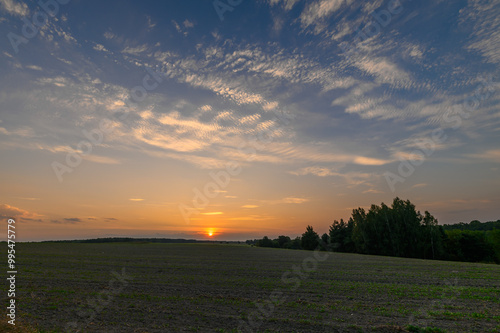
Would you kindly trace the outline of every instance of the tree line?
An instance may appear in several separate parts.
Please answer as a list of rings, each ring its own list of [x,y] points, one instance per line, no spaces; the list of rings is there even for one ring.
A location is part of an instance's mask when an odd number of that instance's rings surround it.
[[[362,208],[354,209],[349,220],[335,220],[329,228],[328,232],[320,236],[311,226],[307,226],[306,230],[301,237],[292,238],[282,235],[275,239],[271,239],[266,236],[261,239],[247,240],[247,244],[263,247],[312,250],[318,249],[339,252],[392,256],[413,258],[481,262],[491,262],[500,263],[500,221],[482,223],[476,220],[469,223],[461,223],[454,225],[438,225],[438,221],[427,210],[422,215],[409,200],[405,201],[395,197],[390,207],[383,203],[379,206],[373,204],[367,212]]]

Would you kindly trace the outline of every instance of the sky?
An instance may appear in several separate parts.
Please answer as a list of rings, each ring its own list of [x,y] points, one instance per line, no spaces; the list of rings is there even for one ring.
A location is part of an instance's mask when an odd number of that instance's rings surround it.
[[[348,219],[355,208],[390,202],[396,197],[413,202],[420,211],[428,210],[442,224],[500,219],[500,4],[496,1],[326,0],[104,1],[56,0],[39,1],[0,0],[0,218],[15,218],[18,241],[107,237],[162,237],[231,240],[300,235],[309,224],[322,235],[335,220]]]

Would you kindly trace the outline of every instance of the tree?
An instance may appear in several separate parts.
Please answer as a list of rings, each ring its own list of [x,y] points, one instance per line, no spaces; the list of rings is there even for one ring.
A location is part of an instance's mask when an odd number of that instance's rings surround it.
[[[334,251],[345,252],[355,252],[354,243],[352,240],[352,236],[354,223],[352,219],[350,219],[347,224],[342,218],[340,221],[335,220],[329,229],[330,243],[331,247]]]
[[[366,213],[363,208],[359,208],[353,210],[351,219],[354,225],[352,236],[352,238],[355,244],[356,252],[361,253],[368,254],[370,253],[372,238],[370,235],[369,225],[366,217]]]
[[[257,242],[257,246],[264,247],[273,247],[273,241],[266,236],[264,236],[263,239],[262,239]]]
[[[315,250],[319,245],[319,236],[313,229],[313,227],[308,225],[306,229],[306,232],[302,234],[301,243],[302,248],[306,250]]]
[[[492,245],[491,246],[495,252],[495,256],[494,260],[496,263],[500,263],[500,229],[496,229],[486,232],[486,236],[488,243]]]
[[[300,237],[296,237],[291,243],[291,249],[299,249],[303,248],[301,246],[301,239]]]
[[[425,211],[423,219],[422,232],[424,240],[424,258],[428,258],[437,259],[444,257],[444,247],[443,247],[445,236],[444,231],[442,227],[438,226],[438,221],[427,211]]]
[[[329,235],[326,233],[325,233],[321,236],[322,243],[325,247],[326,246],[329,244]]]
[[[291,241],[290,237],[282,235],[277,238],[278,246],[281,248],[286,248],[290,246],[291,245]]]
[[[350,221],[353,223],[351,237],[357,252],[369,254],[419,258],[438,258],[443,256],[443,234],[438,227],[436,219],[428,212],[423,216],[416,210],[414,205],[408,200],[404,201],[396,197],[390,207],[383,203],[379,206],[373,204],[367,214],[362,208],[354,209]],[[348,228],[340,222],[332,226],[331,232],[332,244],[336,240],[342,247],[345,236],[341,233]]]

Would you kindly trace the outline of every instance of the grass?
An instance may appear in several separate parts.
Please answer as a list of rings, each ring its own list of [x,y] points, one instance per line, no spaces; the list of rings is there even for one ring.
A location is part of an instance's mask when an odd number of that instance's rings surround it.
[[[304,260],[310,260],[314,252],[258,248],[239,245],[197,244],[123,243],[82,244],[76,243],[19,243],[17,294],[19,328],[12,332],[61,332],[68,322],[75,322],[85,331],[123,331],[160,332],[166,331],[235,332],[242,323],[250,325],[253,332],[315,332],[320,331],[367,332],[500,332],[500,266],[479,264],[332,253],[313,270],[306,272],[301,268]],[[130,277],[126,284],[120,283],[112,272],[121,273],[123,268]],[[270,301],[274,292],[279,292],[280,300]],[[0,332],[12,328],[1,323]]]

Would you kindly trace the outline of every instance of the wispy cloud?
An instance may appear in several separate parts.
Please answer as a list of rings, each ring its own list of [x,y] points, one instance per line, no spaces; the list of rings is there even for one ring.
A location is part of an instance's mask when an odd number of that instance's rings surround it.
[[[51,219],[50,222],[51,223],[58,224],[62,224],[71,225],[78,224],[84,222],[84,220],[80,218],[72,217],[74,218]],[[87,220],[91,220],[91,218],[87,218]]]
[[[299,0],[269,0],[269,2],[271,6],[275,6],[281,4],[286,11],[291,10]]]
[[[301,204],[309,201],[309,199],[296,197],[286,197],[288,198],[283,198],[282,201],[283,203],[292,204]]]
[[[12,15],[23,16],[25,16],[29,14],[29,10],[27,5],[26,4],[21,2],[21,3],[15,0],[0,0],[0,8],[4,11]]]
[[[500,163],[500,149],[490,149],[492,150],[488,150],[481,152],[466,155],[470,158],[477,159],[491,162]]]
[[[318,27],[320,21],[321,22],[327,18],[340,8],[341,6],[346,5],[352,2],[352,0],[317,0],[308,4],[300,16],[301,23],[303,27],[307,27],[315,23],[317,27],[317,32],[321,31]]]
[[[132,55],[137,56],[147,51],[148,50],[148,46],[145,44],[141,45],[133,46],[126,46],[122,51],[122,53],[128,54]]]
[[[315,166],[311,167],[307,167],[299,169],[295,171],[291,171],[288,173],[299,176],[308,175],[312,175],[320,177],[338,177],[344,180],[349,187],[353,187],[361,185],[369,186],[371,188],[375,186],[376,182],[380,179],[380,175],[376,173],[363,172],[347,171],[343,172],[337,170],[341,168],[330,168],[324,167]]]
[[[35,213],[13,206],[6,204],[0,204],[0,218],[4,219],[7,218],[16,218],[33,220],[34,219],[39,220],[39,218],[44,216],[36,213]]]
[[[63,220],[66,222],[71,223],[76,223],[81,222],[83,221],[79,218],[64,218]]]
[[[461,22],[464,24],[473,24],[473,30],[467,47],[471,50],[476,50],[482,54],[489,62],[496,64],[500,64],[500,54],[498,51],[500,48],[500,19],[498,15],[498,3],[494,0],[485,1],[471,0],[466,8],[461,11]]]
[[[93,154],[91,155],[84,156],[84,159],[95,163],[106,164],[119,164],[122,163],[118,160],[110,157],[105,156],[101,156]]]
[[[307,167],[300,169],[296,171],[292,171],[289,173],[296,175],[307,175],[309,174],[321,177],[331,176],[335,176],[340,174],[339,173],[330,169],[331,168],[315,166],[310,166],[312,167]]]
[[[286,197],[281,199],[267,200],[261,200],[262,204],[265,205],[269,205],[288,204],[302,204],[310,201],[310,200],[306,198],[290,196],[291,197]]]

